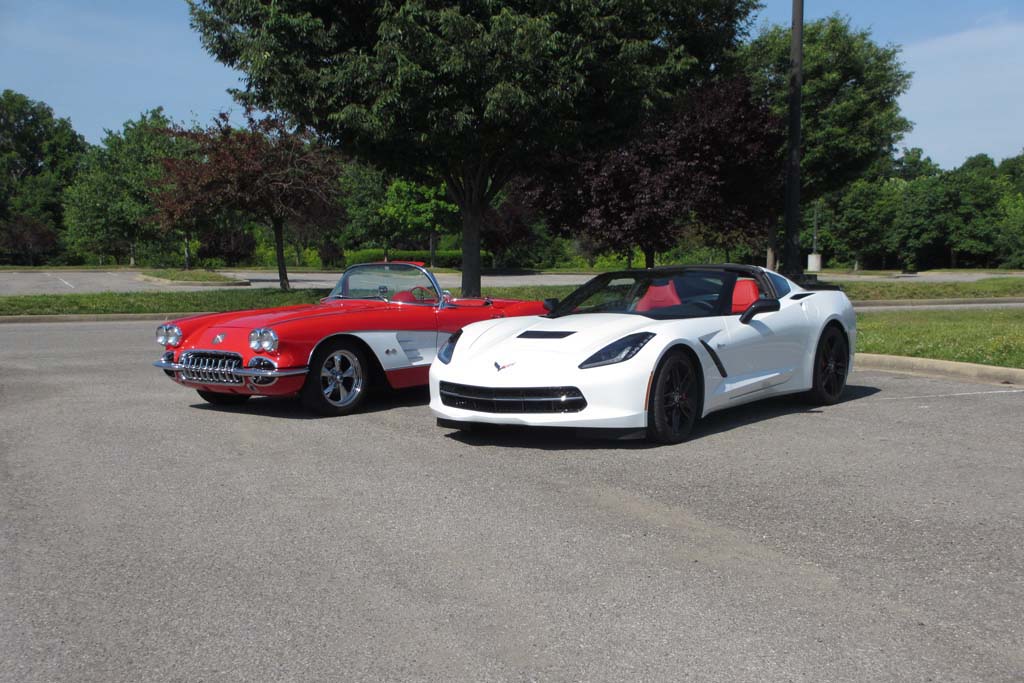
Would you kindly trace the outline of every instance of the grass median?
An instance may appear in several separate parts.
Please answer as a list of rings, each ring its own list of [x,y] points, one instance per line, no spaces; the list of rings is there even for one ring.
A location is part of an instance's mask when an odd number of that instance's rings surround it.
[[[991,298],[1024,297],[1024,277],[994,277],[971,282],[917,282],[895,281],[846,281],[838,283],[850,299],[855,301],[944,299],[957,298]]]
[[[966,362],[1024,369],[1024,309],[970,311],[961,309],[946,311],[911,311],[862,313],[858,315],[858,330],[857,351],[862,352]]]
[[[229,283],[238,282],[237,278],[229,277],[213,271],[201,270],[160,269],[142,271],[142,275],[154,278],[179,282],[222,283]]]
[[[80,314],[161,314],[171,312],[214,312],[251,309],[316,302],[330,292],[325,289],[297,289],[287,292],[271,288],[233,288],[196,291],[140,292],[109,292],[80,294],[0,296],[0,316]],[[549,297],[563,297],[575,288],[571,286],[527,286],[523,287],[485,288],[484,294],[491,297],[537,300]]]

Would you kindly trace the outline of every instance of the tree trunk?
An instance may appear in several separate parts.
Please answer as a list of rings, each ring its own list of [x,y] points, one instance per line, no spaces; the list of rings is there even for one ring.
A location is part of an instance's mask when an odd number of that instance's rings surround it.
[[[481,237],[485,208],[482,201],[478,202],[469,197],[467,202],[461,209],[463,224],[461,297],[479,297],[481,293],[481,257],[480,253]]]
[[[775,229],[770,229],[768,235],[766,254],[766,269],[776,271],[778,263],[777,258],[777,239]]]
[[[655,264],[655,251],[653,248],[645,247],[644,246],[643,250],[645,261],[645,268],[654,268]]]
[[[280,288],[284,291],[290,291],[290,286],[288,278],[285,260],[283,231],[284,227],[283,219],[274,217],[272,220],[272,224],[275,240],[276,257],[278,268]]]
[[[437,231],[432,229],[429,236],[429,264],[431,269],[435,268],[436,247],[437,239]]]
[[[185,271],[190,270],[191,266],[190,241],[188,233],[186,233],[184,239],[184,267]]]
[[[136,247],[134,241],[129,243],[129,267],[136,267],[135,251]]]

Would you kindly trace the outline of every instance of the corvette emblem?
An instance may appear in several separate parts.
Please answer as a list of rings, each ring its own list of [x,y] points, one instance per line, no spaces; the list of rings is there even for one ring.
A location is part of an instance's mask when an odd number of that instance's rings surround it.
[[[220,333],[215,336],[212,341],[213,344],[219,344],[224,340],[226,335],[224,333]]]
[[[495,361],[494,366],[498,372],[499,372],[513,365],[515,365],[515,362],[509,363],[510,364],[500,365],[497,361],[496,363]]]

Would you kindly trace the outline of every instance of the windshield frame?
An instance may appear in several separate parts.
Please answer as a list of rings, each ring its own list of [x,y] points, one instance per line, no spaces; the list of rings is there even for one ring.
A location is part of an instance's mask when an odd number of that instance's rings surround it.
[[[428,306],[434,308],[440,308],[444,306],[444,293],[433,273],[418,263],[403,261],[388,261],[386,262],[369,262],[357,264],[348,267],[344,270],[335,286],[325,300],[382,301],[402,305]],[[372,297],[358,297],[341,294],[342,284],[354,271],[370,267],[382,267],[406,269],[419,271],[427,279],[435,294],[435,303],[423,302],[392,301],[388,298],[378,296]]]

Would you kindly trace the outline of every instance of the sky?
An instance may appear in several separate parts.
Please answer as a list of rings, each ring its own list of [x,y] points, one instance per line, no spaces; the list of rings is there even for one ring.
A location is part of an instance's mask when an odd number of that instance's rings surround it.
[[[90,142],[99,143],[106,129],[117,129],[146,110],[161,106],[173,120],[208,123],[218,111],[237,108],[226,90],[241,85],[239,74],[218,63],[203,50],[197,34],[191,29],[185,0],[0,0],[0,90],[9,88],[50,105],[58,116],[67,117]],[[998,161],[1024,151],[1024,4],[1019,0],[859,0],[852,2],[805,0],[806,21],[839,12],[849,15],[855,28],[870,28],[875,41],[902,46],[901,60],[915,75],[910,89],[900,102],[904,115],[916,125],[899,146],[920,147],[944,168],[954,168],[974,153],[987,153]],[[790,23],[791,0],[764,0],[756,23]]]

